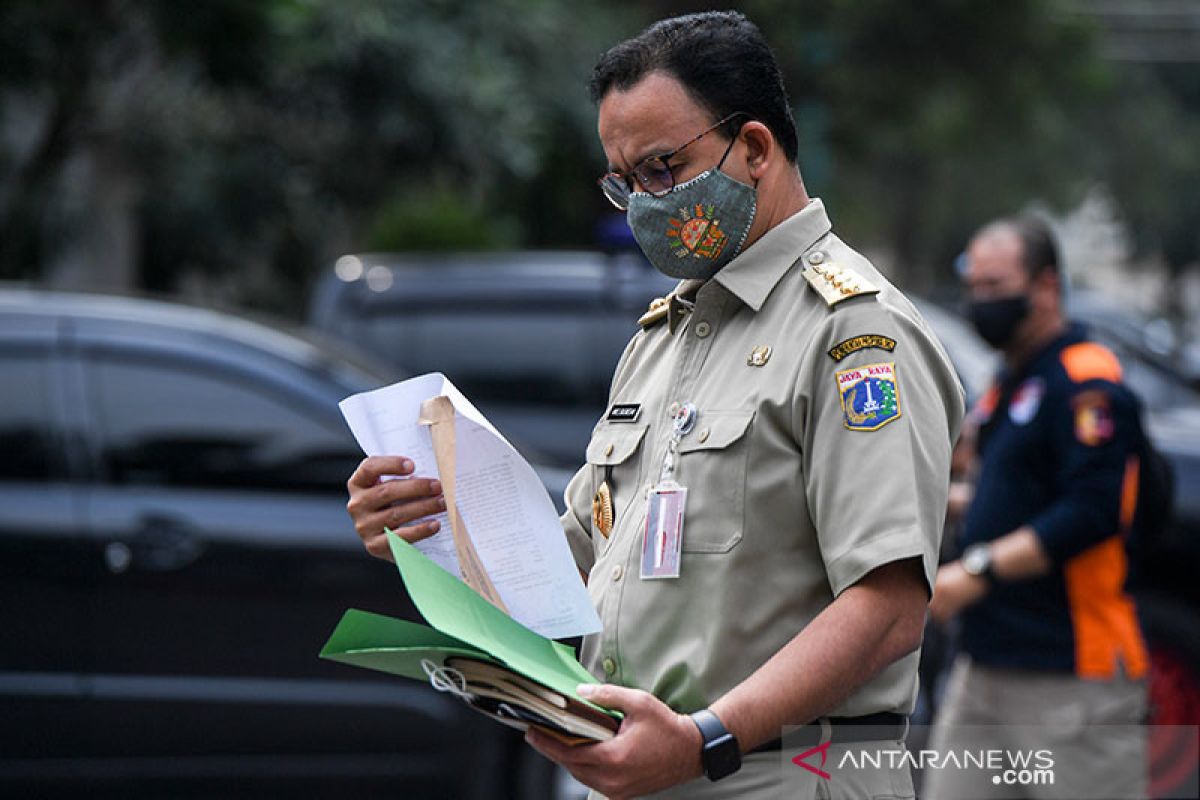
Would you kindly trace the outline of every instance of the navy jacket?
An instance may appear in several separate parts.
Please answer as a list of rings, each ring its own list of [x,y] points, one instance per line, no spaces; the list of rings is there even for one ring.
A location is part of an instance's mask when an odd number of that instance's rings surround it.
[[[1125,540],[1136,507],[1140,426],[1137,401],[1122,383],[1119,360],[1104,347],[1088,340],[1081,326],[1073,326],[1013,374],[1002,373],[973,413],[979,426],[978,452],[980,468],[973,501],[960,536],[960,547],[996,539],[1026,524],[1032,527],[1055,565],[1044,577],[1013,582],[995,581],[986,598],[963,612],[963,649],[977,662],[997,666],[1062,671],[1094,678],[1111,677],[1119,666],[1128,676],[1139,676],[1148,662],[1131,600],[1124,590],[1127,567]]]

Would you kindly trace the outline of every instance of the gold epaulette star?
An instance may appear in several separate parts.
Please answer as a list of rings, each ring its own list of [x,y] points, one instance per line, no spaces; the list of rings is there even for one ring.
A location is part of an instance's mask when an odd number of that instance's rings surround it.
[[[856,296],[879,293],[880,289],[849,267],[844,267],[831,262],[823,251],[815,251],[804,257],[807,264],[802,275],[830,307]]]

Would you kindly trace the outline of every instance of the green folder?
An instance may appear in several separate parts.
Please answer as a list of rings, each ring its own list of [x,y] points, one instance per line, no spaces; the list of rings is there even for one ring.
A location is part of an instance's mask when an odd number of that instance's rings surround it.
[[[575,688],[582,683],[599,683],[578,661],[572,647],[544,637],[518,623],[390,530],[388,539],[396,566],[417,608],[432,627],[353,609],[347,611],[320,653],[322,658],[428,682],[422,663],[425,658],[442,667],[447,658],[464,657],[500,664],[569,698],[573,698],[619,719],[621,714],[599,707],[579,697]]]

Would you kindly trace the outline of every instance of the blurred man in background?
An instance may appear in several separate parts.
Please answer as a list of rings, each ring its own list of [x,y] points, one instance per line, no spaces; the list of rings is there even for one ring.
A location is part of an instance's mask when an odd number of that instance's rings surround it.
[[[953,746],[1015,747],[1032,744],[1007,737],[1004,725],[1035,725],[1052,739],[1056,785],[1072,797],[1142,797],[1143,744],[1135,725],[1143,720],[1148,660],[1132,602],[1124,587],[1127,569],[1126,543],[1137,502],[1142,433],[1137,400],[1124,385],[1118,358],[1063,317],[1063,286],[1056,244],[1048,227],[1037,219],[1022,217],[992,222],[977,233],[968,246],[966,280],[972,320],[980,335],[1005,356],[997,381],[969,417],[965,439],[973,440],[978,459],[974,495],[961,532],[962,557],[939,568],[930,612],[939,622],[962,616],[962,652],[953,669],[932,739],[935,750]],[[987,787],[966,773],[945,770],[930,772],[926,796],[938,800],[977,796]],[[1020,797],[1010,785],[996,788],[997,796]]]

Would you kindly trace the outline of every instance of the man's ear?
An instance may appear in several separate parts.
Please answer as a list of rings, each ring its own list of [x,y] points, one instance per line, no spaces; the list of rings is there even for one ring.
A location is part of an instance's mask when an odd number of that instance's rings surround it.
[[[756,183],[764,176],[773,160],[778,157],[779,151],[770,129],[762,123],[755,120],[751,120],[743,125],[739,133],[739,138],[746,144],[745,151],[746,166],[750,177]]]
[[[1047,305],[1060,305],[1062,298],[1062,279],[1059,273],[1051,269],[1041,269],[1033,280],[1033,286],[1036,292],[1047,299]]]

